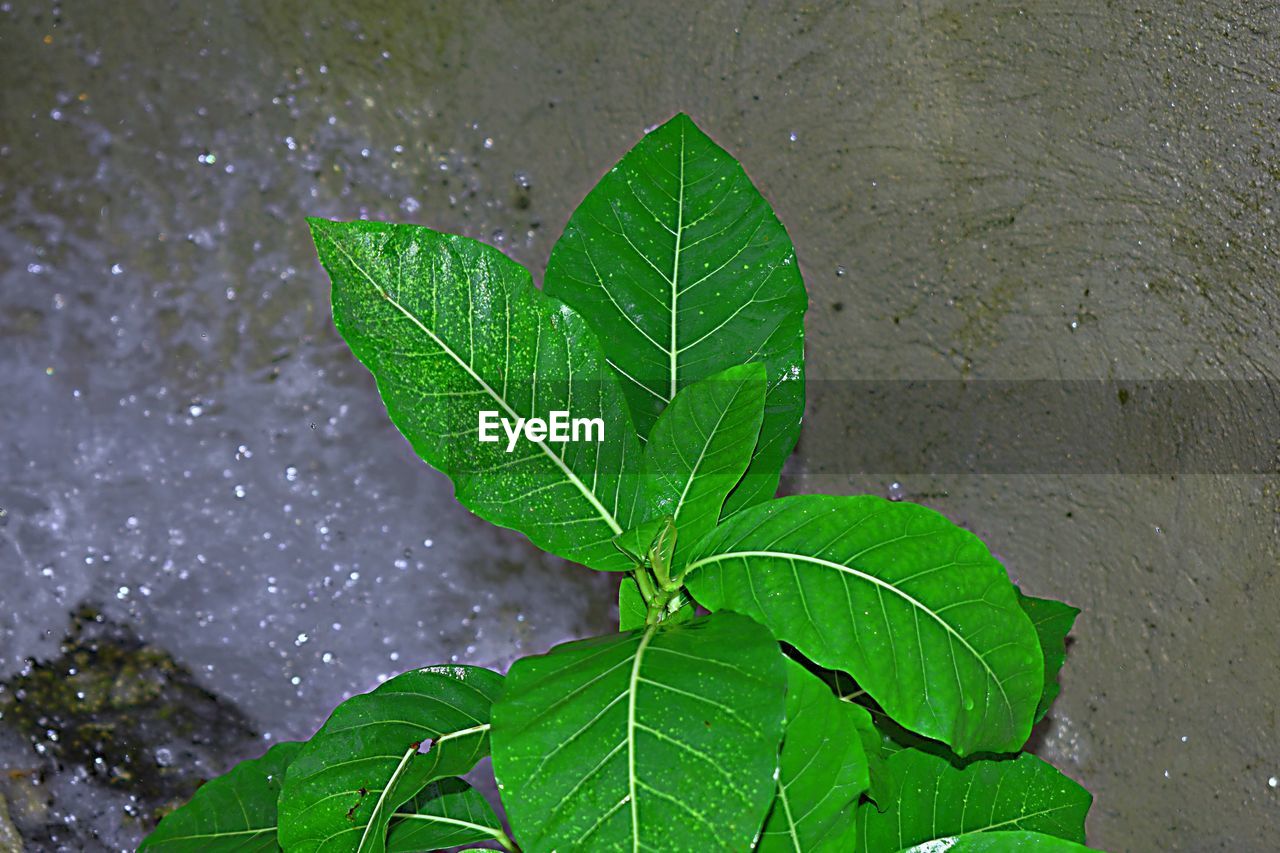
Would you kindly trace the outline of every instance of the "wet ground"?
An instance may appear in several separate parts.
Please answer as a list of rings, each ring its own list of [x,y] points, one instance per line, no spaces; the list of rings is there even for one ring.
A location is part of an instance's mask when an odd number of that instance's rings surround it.
[[[749,3],[523,4],[76,4],[0,3],[0,643],[0,789],[14,824],[36,849],[130,849],[155,811],[200,773],[261,752],[266,741],[306,736],[341,698],[411,665],[456,660],[502,667],[514,656],[611,627],[611,586],[467,515],[387,424],[373,386],[330,327],[326,288],[302,216],[399,218],[492,241],[538,274],[573,205],[642,130],[683,109],[742,160],[790,230],[811,292],[807,367],[813,380],[1253,378],[1280,375],[1279,237],[1280,18],[1263,3],[1104,5],[1032,0],[1019,6],[924,1],[902,4]],[[1039,750],[1096,793],[1090,842],[1110,850],[1272,850],[1280,819],[1278,477],[1267,474],[848,473],[832,449],[803,440],[790,489],[893,493],[937,507],[983,535],[1027,590],[1083,606],[1058,703]],[[85,735],[83,709],[34,707],[88,658],[105,662],[81,701],[115,728]],[[157,673],[164,686],[143,697],[111,693],[120,674]],[[167,722],[125,725],[139,702]],[[191,722],[211,713],[223,723],[194,738]],[[815,393],[808,419],[820,424],[826,399]]]

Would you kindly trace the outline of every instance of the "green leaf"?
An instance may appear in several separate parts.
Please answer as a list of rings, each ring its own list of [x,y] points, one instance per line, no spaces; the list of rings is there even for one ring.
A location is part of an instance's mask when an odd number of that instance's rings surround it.
[[[726,514],[774,495],[782,465],[796,444],[803,412],[803,319],[808,300],[789,236],[735,159],[710,139],[683,113],[648,134],[607,173],[577,208],[552,252],[544,282],[544,291],[578,310],[609,343],[608,359],[619,373],[640,435],[647,436],[665,407],[683,386],[744,362],[762,362],[767,368],[769,391],[759,444],[747,475],[727,503]]]
[[[891,791],[883,812],[865,806],[859,810],[858,850],[891,851],[954,837],[964,837],[995,830],[1038,832],[1079,843],[1085,842],[1084,823],[1092,799],[1087,791],[1042,760],[1026,752],[1008,760],[970,762],[962,770],[941,757],[906,748],[887,760]]]
[[[452,478],[459,501],[485,520],[524,532],[535,544],[558,555],[603,570],[626,570],[631,565],[610,541],[630,525],[636,490],[640,449],[616,375],[607,366],[595,334],[578,314],[534,288],[528,272],[489,245],[415,226],[365,222],[340,223],[311,218],[310,224],[319,255],[333,282],[332,297],[336,325],[356,356],[373,373],[390,417],[423,459]],[[548,418],[553,411],[569,412],[569,418],[602,419],[605,440],[552,441],[518,438],[512,452],[503,428],[495,426],[498,442],[480,442],[479,419],[486,410],[517,425],[517,418]]]
[[[139,851],[208,853],[266,851],[277,851],[277,800],[287,766],[304,745],[295,741],[275,744],[260,758],[241,762],[230,771],[200,787],[188,803],[163,818],[152,833],[141,844]]]
[[[679,625],[662,624],[639,631],[564,644],[544,655],[516,661],[509,673],[505,692],[493,710],[493,769],[516,837],[525,850],[662,851],[747,850],[772,799],[786,692],[786,668],[777,644],[763,627],[737,614],[718,614]]]
[[[672,520],[666,517],[659,517],[638,523],[615,538],[615,546],[629,556],[635,564],[644,564],[648,559],[650,548],[660,534],[671,524]]]
[[[629,577],[623,577],[619,587],[619,630],[625,632],[645,627],[648,610],[638,585],[634,579]]]
[[[281,844],[290,851],[329,853],[339,851],[382,851],[391,814],[433,779],[467,773],[488,752],[489,710],[503,683],[503,676],[475,666],[429,667],[401,674],[366,694],[355,696],[340,705],[290,764],[280,798]]]
[[[759,436],[765,401],[765,369],[761,363],[736,366],[681,389],[656,422],[644,452],[642,504],[642,518],[673,516],[677,533],[672,569],[679,571],[693,547],[716,526],[727,496],[741,480]]]
[[[1044,661],[1044,683],[1042,695],[1034,717],[1037,722],[1045,716],[1060,690],[1058,675],[1065,661],[1066,650],[1065,641],[1079,613],[1079,609],[1058,601],[1027,596],[1018,590],[1019,604],[1031,620],[1039,639]]]
[[[460,778],[447,778],[430,784],[408,803],[398,809],[393,816],[387,840],[387,853],[413,853],[445,849],[470,844],[496,841],[506,846],[510,843],[493,809],[481,794]]]
[[[940,741],[924,737],[901,726],[878,708],[868,710],[879,738],[879,755],[885,759],[904,749],[914,749],[955,761],[964,761]]]
[[[841,497],[815,495],[783,498],[739,512],[709,536],[690,565],[689,588],[697,602],[712,611],[727,609],[750,615],[819,666],[847,671],[899,724],[948,743],[957,753],[1017,751],[1027,739],[1043,684],[1043,664],[1034,629],[1020,607],[1004,569],[976,537],[925,507],[867,496]]]
[[[881,732],[876,728],[872,715],[865,707],[850,700],[841,698],[843,702],[855,710],[848,719],[856,731],[868,764],[869,783],[866,793],[869,798],[878,804],[888,796],[887,770],[885,764],[885,757],[881,746],[883,739]]]
[[[794,661],[788,660],[787,720],[780,757],[775,799],[756,849],[763,851],[794,851],[800,853],[820,849],[853,849],[859,796],[870,787],[868,760],[856,729],[865,710],[837,698],[826,683]]]
[[[857,710],[857,714],[852,718],[869,765],[870,784],[866,794],[872,801],[879,802],[885,796],[887,783],[884,759],[899,748],[885,749],[887,737],[877,725],[875,714],[860,702],[865,693],[848,674],[836,670],[818,669],[815,673],[837,697]],[[876,713],[883,717],[883,712],[877,709]]]
[[[952,838],[940,839],[912,847],[901,853],[1089,853],[1092,849],[1070,841],[1039,833],[1019,831],[1002,831]]]

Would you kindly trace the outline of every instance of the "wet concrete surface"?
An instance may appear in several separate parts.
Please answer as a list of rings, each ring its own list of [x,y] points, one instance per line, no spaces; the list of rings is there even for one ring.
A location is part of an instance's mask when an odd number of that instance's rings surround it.
[[[612,627],[609,581],[537,554],[518,536],[486,526],[453,504],[448,481],[419,464],[386,421],[372,383],[330,327],[326,288],[302,216],[407,220],[492,241],[539,274],[573,205],[644,129],[683,109],[742,161],[791,232],[810,291],[807,356],[811,380],[1265,378],[1280,374],[1278,233],[1280,18],[1265,3],[1080,4],[1038,0],[1020,4],[909,3],[379,4],[0,4],[0,621],[0,680],[10,685],[58,659],[75,611],[86,602],[180,664],[201,689],[238,710],[259,741],[306,736],[341,698],[412,665],[459,660],[502,667],[514,656]],[[1280,821],[1280,691],[1277,548],[1280,478],[1270,474],[869,474],[840,470],[835,450],[804,440],[787,482],[790,490],[892,493],[936,507],[983,536],[1027,591],[1084,607],[1041,752],[1096,793],[1090,843],[1109,850],[1271,850]],[[129,849],[159,803],[58,761],[49,741],[0,723],[1,790],[16,825],[67,849]],[[220,758],[225,762],[262,751],[249,739]]]

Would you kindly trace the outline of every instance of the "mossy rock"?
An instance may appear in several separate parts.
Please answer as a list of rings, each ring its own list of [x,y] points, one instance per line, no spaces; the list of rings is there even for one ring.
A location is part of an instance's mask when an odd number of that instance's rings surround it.
[[[161,649],[143,642],[129,627],[108,621],[93,609],[85,608],[74,614],[71,628],[55,660],[31,663],[21,674],[0,687],[0,720],[30,740],[36,750],[59,764],[83,767],[95,780],[133,794],[143,808],[153,811],[190,796],[209,772],[221,772],[221,755],[237,754],[237,748],[256,735],[243,713],[200,686],[190,671]]]

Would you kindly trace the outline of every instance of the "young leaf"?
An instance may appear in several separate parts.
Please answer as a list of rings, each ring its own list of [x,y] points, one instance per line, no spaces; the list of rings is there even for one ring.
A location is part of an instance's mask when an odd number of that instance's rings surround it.
[[[949,744],[962,756],[976,751],[1013,752],[1027,740],[1043,684],[1043,665],[1035,631],[1019,606],[1005,571],[976,537],[925,507],[867,496],[843,497],[814,495],[783,498],[743,510],[709,536],[690,565],[689,588],[697,602],[712,611],[729,609],[752,616],[819,666],[846,671],[900,724]]]
[[[777,644],[763,627],[737,614],[717,614],[675,626],[665,623],[629,633],[564,644],[543,655],[517,661],[510,670],[505,692],[493,709],[494,770],[516,838],[528,850],[741,850],[749,848],[773,796],[773,779],[784,720],[786,668]]]
[[[673,523],[672,519],[663,516],[650,519],[638,523],[613,539],[616,547],[627,555],[635,563],[642,564],[646,562],[650,551],[655,541],[666,528]],[[640,514],[638,510],[635,517],[639,518]]]
[[[958,837],[941,839],[914,846],[901,853],[1098,853],[1080,844],[1040,833],[1020,831],[998,831]]]
[[[1027,596],[1018,590],[1019,604],[1031,620],[1039,639],[1044,661],[1044,683],[1043,692],[1034,718],[1037,722],[1045,716],[1060,690],[1057,676],[1065,661],[1065,640],[1081,610],[1058,601]]]
[[[798,853],[821,849],[853,849],[859,796],[870,787],[868,759],[857,731],[861,708],[836,698],[827,684],[794,661],[788,660],[787,720],[781,752],[775,799],[756,849],[763,851],[792,851]]]
[[[160,853],[215,853],[277,850],[277,801],[287,766],[304,744],[294,742],[275,744],[260,758],[242,762],[224,775],[210,781],[198,789],[188,803],[163,818],[152,833],[142,843],[138,851],[156,851]]]
[[[510,842],[492,808],[482,795],[460,778],[447,778],[429,784],[415,797],[394,813],[387,838],[386,853],[415,853],[439,850],[470,844],[495,841],[510,849]]]
[[[626,470],[639,464],[640,449],[616,375],[607,367],[596,336],[580,316],[535,288],[527,272],[496,249],[475,241],[414,226],[312,219],[310,223],[319,255],[331,278],[335,323],[356,356],[373,373],[390,417],[421,457],[452,478],[459,501],[490,522],[522,531],[537,545],[560,556],[603,570],[625,570],[631,566],[610,540],[629,526],[636,490],[635,474]],[[494,425],[495,442],[479,441],[481,412],[495,412],[514,428],[518,418],[547,418],[553,410],[603,422],[603,440],[556,441],[518,438],[512,451],[505,430]]]
[[[544,282],[545,292],[567,302],[610,340],[608,359],[624,379],[623,388],[641,436],[647,436],[664,408],[685,385],[746,361],[766,365],[769,389],[760,440],[748,473],[727,503],[726,514],[774,495],[782,465],[795,445],[803,412],[803,319],[808,300],[790,239],[770,207],[735,160],[697,128],[688,116],[680,114],[647,135],[610,170],[580,204],[552,252]]]
[[[672,568],[681,569],[691,549],[716,526],[726,498],[741,479],[750,462],[760,430],[765,400],[765,370],[762,364],[754,363],[733,367],[681,389],[656,422],[644,452],[641,512],[645,518],[673,516],[677,533]]]
[[[632,577],[623,577],[619,587],[619,631],[625,632],[645,627],[648,610],[638,585]]]
[[[391,814],[433,779],[465,773],[488,752],[489,708],[502,687],[502,676],[476,666],[428,667],[401,674],[367,694],[358,695],[341,704],[289,765],[280,799],[281,845],[291,851],[330,853],[341,851],[382,851]]]
[[[977,760],[960,769],[943,758],[907,748],[893,755],[887,762],[891,790],[883,812],[865,806],[859,810],[857,850],[892,851],[955,837],[962,838],[994,830],[1021,830],[1042,833],[1077,843],[1084,843],[1084,821],[1092,800],[1087,791],[1042,760],[1026,752],[1008,760]]]

